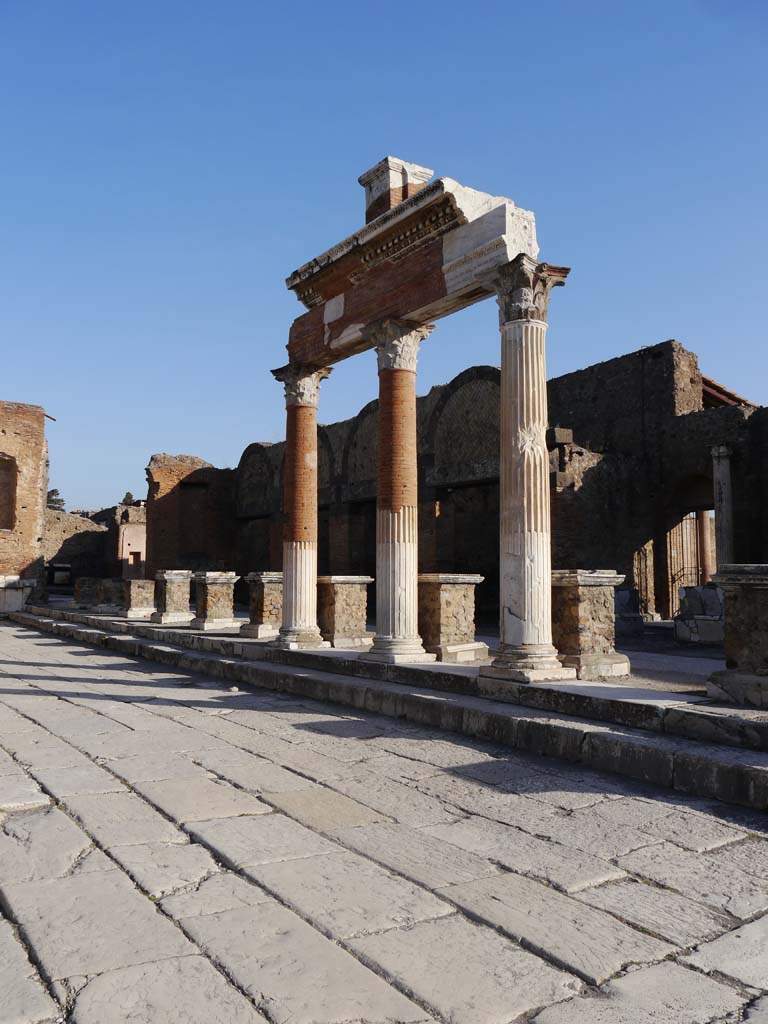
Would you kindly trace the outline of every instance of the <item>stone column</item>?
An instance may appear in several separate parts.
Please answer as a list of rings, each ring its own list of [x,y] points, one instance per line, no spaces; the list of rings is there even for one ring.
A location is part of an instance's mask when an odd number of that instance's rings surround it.
[[[475,587],[484,581],[483,575],[468,574],[420,573],[418,579],[418,624],[425,648],[428,652],[434,653],[439,661],[450,663],[484,662],[488,657],[488,645],[475,639]]]
[[[713,581],[724,591],[724,644],[727,668],[712,675],[707,685],[708,695],[716,699],[747,706],[768,709],[768,564],[720,564]]]
[[[93,610],[94,614],[113,615],[122,615],[125,609],[122,579],[109,578],[99,580],[98,595],[98,603]]]
[[[712,545],[712,537],[709,512],[700,510],[696,512],[696,516],[700,573],[700,584],[705,585],[711,581],[712,576],[716,570],[716,565]]]
[[[0,578],[0,618],[5,617],[11,613],[23,610],[35,586],[35,581],[31,579],[23,579],[20,575],[12,574],[2,574]]]
[[[417,596],[418,542],[416,368],[419,345],[433,331],[433,325],[422,325],[387,318],[364,329],[363,335],[376,344],[379,372],[379,392],[377,464],[376,575],[377,625],[373,647],[365,659],[388,663],[408,663],[434,661],[436,656],[425,651],[418,633],[418,600]]]
[[[576,669],[578,678],[592,680],[629,676],[630,671],[629,658],[615,651],[615,591],[624,581],[625,577],[612,570],[577,570],[556,570],[552,572],[553,636],[562,664]]]
[[[317,623],[317,547],[318,525],[317,496],[317,410],[320,383],[332,372],[328,369],[313,370],[290,365],[272,372],[276,378],[284,383],[287,414],[285,462],[283,545],[283,600],[282,623],[278,637],[272,642],[274,646],[285,649],[319,648],[330,646],[322,639]]]
[[[187,626],[195,616],[190,611],[190,584],[193,572],[185,570],[161,570],[156,572],[155,579],[155,600],[156,610],[151,616],[151,622]]]
[[[726,445],[719,445],[712,448],[716,546],[716,562],[718,567],[725,564],[732,564],[734,556],[733,545],[733,503],[730,458],[730,451]]]
[[[240,623],[234,616],[233,608],[235,583],[241,578],[234,572],[197,572],[194,576],[196,586],[195,593],[196,615],[190,624],[191,628],[201,631],[218,631],[226,629],[239,628]]]
[[[99,591],[100,579],[91,577],[80,577],[75,581],[74,592],[74,603],[77,608],[86,609],[94,607],[99,601]]]
[[[265,640],[277,638],[282,620],[283,594],[283,574],[279,572],[253,572],[244,577],[249,584],[249,623],[243,625],[240,631],[241,636],[252,637]]]
[[[493,277],[500,313],[501,346],[500,533],[500,648],[492,666],[481,671],[484,676],[526,683],[575,677],[575,670],[561,665],[551,639],[551,544],[549,460],[545,437],[548,424],[545,351],[547,308],[551,288],[564,284],[568,269],[538,263],[523,253],[510,263],[499,268]],[[485,691],[504,689],[484,684]]]
[[[154,600],[155,584],[153,580],[139,579],[123,579],[122,584],[124,597],[123,601],[124,609],[121,614],[128,619],[147,619],[155,612]]]
[[[373,635],[367,632],[367,589],[369,584],[374,582],[371,576],[330,575],[318,577],[318,622],[323,638],[331,643],[334,648],[363,648],[367,649],[371,646]]]

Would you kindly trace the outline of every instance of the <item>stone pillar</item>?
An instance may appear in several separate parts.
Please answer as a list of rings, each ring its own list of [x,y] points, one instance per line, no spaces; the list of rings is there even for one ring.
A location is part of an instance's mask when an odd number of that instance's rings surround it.
[[[716,570],[716,564],[712,544],[712,536],[709,512],[700,510],[696,512],[697,533],[700,571],[700,584],[705,585],[710,582],[713,575]]]
[[[575,669],[579,679],[602,679],[628,676],[630,672],[629,658],[615,651],[615,591],[624,581],[625,577],[611,570],[553,570],[552,575],[552,618],[553,638],[561,664]]]
[[[139,579],[124,579],[122,583],[123,591],[123,610],[121,614],[128,619],[148,619],[155,611],[154,598],[155,584],[154,580]]]
[[[27,602],[35,586],[35,579],[23,579],[20,575],[12,574],[2,574],[0,578],[0,618],[5,617],[12,612],[21,611]]]
[[[201,631],[217,631],[239,627],[240,623],[234,616],[233,608],[235,583],[241,578],[234,572],[196,572],[194,576],[196,587],[196,615],[190,624],[191,628]]]
[[[98,591],[98,603],[93,609],[94,614],[113,615],[122,615],[125,610],[123,584],[123,579],[108,578],[99,580]]]
[[[318,623],[323,639],[329,641],[334,648],[362,648],[369,649],[374,635],[367,632],[367,585],[373,582],[373,578],[368,576],[353,576],[331,575],[318,577]]]
[[[283,574],[279,572],[256,572],[248,574],[245,578],[249,585],[249,622],[241,628],[239,635],[267,640],[277,638],[282,620],[283,594]]]
[[[549,459],[546,443],[547,417],[547,395],[545,361],[545,342],[548,299],[552,288],[563,284],[569,270],[537,262],[523,253],[497,270],[493,278],[500,312],[501,347],[500,532],[500,648],[491,667],[480,670],[483,676],[526,683],[575,677],[575,669],[561,666],[551,636],[551,545]],[[503,691],[503,685],[481,684],[486,692]]]
[[[416,367],[419,344],[431,333],[433,326],[387,319],[365,328],[362,335],[376,344],[379,372],[379,394],[377,460],[376,579],[377,625],[373,647],[365,659],[388,663],[408,663],[434,661],[436,656],[425,651],[418,633],[417,575],[418,571],[417,425],[416,416]]]
[[[475,640],[475,587],[484,581],[484,576],[470,574],[423,573],[418,576],[418,627],[426,650],[436,655],[438,661],[453,663],[468,663],[488,660],[488,645]]]
[[[724,592],[724,642],[727,670],[713,673],[707,685],[708,696],[731,703],[768,709],[768,564],[721,564],[713,580]]]
[[[332,372],[328,369],[314,370],[290,366],[272,372],[276,378],[284,383],[287,414],[285,461],[283,548],[283,599],[282,622],[278,637],[272,642],[277,648],[296,649],[327,647],[317,626],[317,548],[318,526],[317,495],[317,410],[320,383]]]
[[[716,545],[716,563],[718,568],[725,564],[732,565],[734,556],[733,545],[733,501],[730,460],[730,450],[724,445],[712,447]]]
[[[98,578],[86,577],[80,577],[75,581],[74,592],[74,603],[76,607],[86,609],[94,607],[99,601],[99,587],[100,581]]]
[[[156,610],[151,616],[151,622],[187,626],[195,616],[190,611],[190,584],[193,572],[185,570],[161,570],[156,572],[155,579],[155,600]]]

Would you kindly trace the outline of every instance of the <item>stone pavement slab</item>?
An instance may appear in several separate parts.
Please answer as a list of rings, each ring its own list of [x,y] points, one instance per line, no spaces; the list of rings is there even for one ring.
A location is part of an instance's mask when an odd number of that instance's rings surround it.
[[[16,775],[25,775],[24,770],[10,755],[0,748],[0,778]]]
[[[208,876],[218,871],[218,867],[207,851],[197,844],[158,843],[122,847],[116,846],[110,847],[110,853],[146,893],[155,898],[165,896],[191,885],[195,885]]]
[[[762,997],[747,1009],[744,1019],[745,1024],[768,1024],[768,997]]]
[[[721,823],[710,817],[677,810],[646,825],[642,829],[684,848],[696,852],[703,853],[745,838],[745,833]]]
[[[96,794],[112,792],[126,792],[124,785],[111,774],[94,764],[87,764],[60,768],[30,769],[30,773],[55,799],[60,801],[67,797],[80,794]]]
[[[343,852],[283,862],[250,866],[245,869],[245,874],[277,896],[326,934],[341,939],[391,928],[407,926],[421,920],[443,916],[454,912],[450,905],[424,890],[353,853]]]
[[[535,1024],[714,1024],[738,1019],[736,1015],[748,1000],[732,988],[672,963],[665,963],[638,970],[605,985],[599,995],[577,999],[548,1008],[534,1018]]]
[[[161,908],[177,920],[245,908],[274,900],[271,896],[255,885],[228,871],[224,871],[216,874],[202,881],[194,890],[169,896],[160,901]]]
[[[562,814],[558,809],[521,795],[485,786],[479,783],[446,773],[442,773],[415,782],[416,788],[443,801],[448,805],[458,808],[469,814],[474,814],[515,826],[529,832],[538,834],[550,824],[562,820]]]
[[[182,920],[182,925],[203,951],[223,966],[226,971],[272,1020],[297,1024],[344,1024],[351,1021],[364,1021],[368,1024],[414,1024],[431,1020],[428,1014],[393,989],[349,954],[285,908],[273,901],[247,908]]]
[[[684,962],[707,972],[730,976],[743,984],[763,990],[768,990],[768,915],[703,945],[692,954],[683,958]]]
[[[89,763],[87,757],[70,745],[38,727],[33,731],[28,731],[17,734],[4,734],[0,740],[4,748],[23,764],[39,769],[53,767],[57,768],[78,765],[85,765]]]
[[[512,874],[504,874],[448,887],[438,891],[473,916],[503,930],[528,948],[594,984],[600,984],[628,964],[657,961],[673,951],[673,947],[633,929],[605,913],[595,910],[532,880]]]
[[[201,773],[199,767],[190,757],[175,753],[154,753],[147,751],[143,755],[129,757],[104,759],[103,764],[107,769],[129,784],[170,779],[199,777]]]
[[[201,956],[186,956],[109,971],[90,980],[76,996],[71,1024],[125,1024],[129,1021],[139,1024],[267,1024],[265,1018],[215,970],[208,960]]]
[[[521,1014],[569,997],[581,991],[583,985],[573,976],[558,970],[491,930],[474,924],[457,915],[438,920],[419,923],[407,929],[390,931],[351,940],[350,947],[367,962],[374,964],[450,1024],[499,1024],[517,1019]]]
[[[190,825],[189,833],[214,852],[216,856],[236,868],[315,856],[321,854],[342,852],[342,848],[282,814],[276,813],[271,815],[243,816],[196,822]]]
[[[35,781],[27,776],[10,775],[0,778],[0,812],[12,812],[47,807],[50,802],[49,798],[40,788]]]
[[[404,785],[396,781],[378,776],[373,772],[360,769],[355,774],[339,779],[332,780],[327,784],[335,790],[401,823],[414,826],[433,825],[454,821],[458,812],[454,809],[449,810],[438,800],[422,793],[412,786]]]
[[[726,911],[738,918],[749,918],[768,909],[768,879],[759,879],[709,855],[686,851],[670,843],[661,844],[636,851],[620,859],[619,864],[625,869],[712,907]]]
[[[322,832],[329,832],[334,829],[368,824],[386,819],[386,816],[346,796],[327,789],[313,789],[308,791],[264,793],[263,797],[272,805],[312,829]]]
[[[104,854],[93,846],[89,837],[60,810],[49,807],[44,809],[10,815],[0,826],[0,886],[9,883],[61,877],[96,870],[112,870],[113,864]]]
[[[48,1024],[60,1017],[59,1010],[49,995],[9,922],[0,920],[0,1020],[5,1024]]]
[[[14,918],[21,926],[49,978],[57,981],[75,975],[92,975],[116,968],[174,956],[185,956],[194,952],[194,948],[169,921],[156,911],[152,903],[138,891],[121,871],[113,870],[57,879],[2,885],[2,892]]]
[[[225,782],[203,775],[191,784],[187,778],[178,778],[154,782],[138,782],[133,785],[136,791],[178,823],[241,815],[268,814],[272,809],[252,795],[239,790]]]
[[[733,926],[733,919],[701,904],[672,892],[632,879],[613,884],[603,885],[580,892],[577,897],[580,901],[610,913],[620,919],[653,935],[671,942],[680,947],[688,947],[704,940],[721,934]]]
[[[768,841],[757,838],[752,838],[743,842],[717,851],[712,855],[712,859],[725,866],[732,865],[746,873],[763,879],[768,878]]]
[[[259,794],[265,792],[276,793],[317,788],[317,784],[300,775],[252,755],[243,755],[249,758],[249,762],[222,763],[216,759],[217,751],[209,754],[205,760],[206,768],[250,793]]]
[[[66,798],[66,807],[103,847],[145,844],[149,842],[187,842],[186,836],[133,792],[92,795],[80,795]]]

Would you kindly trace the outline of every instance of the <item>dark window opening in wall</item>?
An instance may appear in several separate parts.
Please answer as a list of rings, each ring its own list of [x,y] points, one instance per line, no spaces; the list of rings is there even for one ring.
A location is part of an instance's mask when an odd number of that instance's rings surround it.
[[[0,530],[14,530],[16,518],[17,465],[15,459],[0,453]]]
[[[131,552],[131,562],[134,567],[137,567],[141,566],[142,556],[141,552]]]
[[[182,482],[179,487],[179,556],[186,568],[198,568],[204,565],[207,552],[208,483]]]

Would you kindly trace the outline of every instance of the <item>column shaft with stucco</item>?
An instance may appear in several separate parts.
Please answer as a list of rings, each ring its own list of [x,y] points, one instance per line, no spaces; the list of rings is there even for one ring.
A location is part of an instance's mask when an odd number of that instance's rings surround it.
[[[273,372],[275,377],[284,383],[287,415],[284,472],[283,579],[282,626],[272,645],[286,649],[314,648],[328,646],[322,639],[317,623],[317,544],[318,532],[317,487],[318,480],[317,411],[320,383],[331,371],[327,369],[312,370],[299,367],[289,366]]]
[[[730,456],[730,449],[722,444],[712,448],[713,468],[713,482],[715,517],[716,549],[716,562],[718,567],[725,564],[732,564],[734,560],[733,541],[733,503]]]
[[[704,585],[710,582],[713,575],[716,571],[716,566],[712,542],[712,536],[710,516],[709,512],[705,510],[698,510],[696,514],[700,574],[700,584]]]
[[[574,677],[574,669],[561,666],[552,642],[551,611],[551,541],[549,460],[545,437],[548,424],[545,349],[548,299],[553,286],[562,285],[569,270],[538,263],[523,253],[497,271],[493,279],[499,305],[501,338],[500,453],[500,648],[491,668],[483,670],[483,674],[523,682]]]

